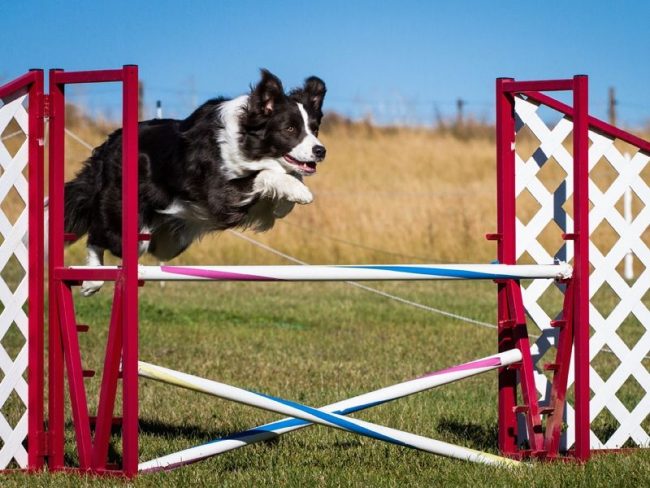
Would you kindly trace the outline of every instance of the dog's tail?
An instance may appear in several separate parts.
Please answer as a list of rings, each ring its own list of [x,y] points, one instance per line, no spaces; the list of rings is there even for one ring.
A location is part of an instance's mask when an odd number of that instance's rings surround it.
[[[69,202],[72,207],[72,199],[68,200],[68,185],[66,182],[65,205],[64,232],[77,234],[77,239],[86,233],[90,224],[90,218],[82,216],[83,215],[75,210],[69,212]],[[45,260],[47,261],[49,253],[49,240],[48,236],[49,230],[49,196],[45,196],[44,201],[44,252]],[[25,233],[23,240],[26,247],[28,246],[28,233]],[[87,214],[90,214],[86,208],[82,210]],[[69,215],[73,215],[72,219],[69,218]]]
[[[73,180],[65,184],[64,221],[64,232],[76,235],[77,239],[85,235],[88,231],[91,221],[92,198],[96,193],[88,182],[87,173],[83,171]],[[48,260],[49,248],[48,230],[49,228],[49,197],[45,196],[43,204],[44,218],[44,249],[45,259]],[[22,238],[23,244],[28,248],[29,240],[29,235],[26,231]]]

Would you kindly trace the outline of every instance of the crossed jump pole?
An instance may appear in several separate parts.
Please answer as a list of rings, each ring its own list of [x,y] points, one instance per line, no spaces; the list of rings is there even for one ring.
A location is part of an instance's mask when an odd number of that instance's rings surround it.
[[[519,350],[514,349],[510,351],[424,375],[418,378],[358,396],[317,409],[278,398],[249,391],[139,361],[139,372],[141,377],[147,378],[282,414],[287,414],[292,416],[192,448],[140,464],[139,469],[142,473],[174,468],[193,463],[249,444],[272,439],[278,436],[316,423],[399,445],[413,448],[452,458],[483,463],[518,467],[519,461],[442,442],[361,421],[348,418],[344,416],[389,402],[410,395],[512,364],[521,361],[522,356]]]
[[[576,436],[576,454],[581,460],[589,456],[588,376],[588,258],[587,136],[586,77],[544,82],[517,82],[507,79],[497,80],[497,143],[498,219],[497,232],[486,237],[498,242],[498,264],[311,266],[138,266],[138,243],[151,237],[138,233],[138,135],[137,118],[138,84],[137,66],[128,65],[116,70],[70,72],[51,70],[49,74],[49,95],[35,98],[38,114],[50,122],[49,157],[49,236],[48,429],[41,423],[30,432],[30,451],[37,460],[28,466],[38,469],[46,458],[50,470],[76,469],[87,472],[133,476],[138,473],[175,467],[316,423],[396,444],[468,460],[512,466],[519,465],[511,458],[556,457],[564,412],[570,361],[575,337],[576,381],[576,409],[581,417]],[[362,280],[493,280],[498,286],[498,354],[329,405],[319,409],[185,374],[139,361],[138,324],[138,289],[147,281],[339,281]],[[102,267],[66,266],[64,259],[64,244],[77,238],[64,233],[64,175],[65,87],[72,83],[120,82],[123,89],[122,266]],[[573,267],[563,263],[517,266],[515,254],[514,139],[513,96],[523,93],[533,96],[539,91],[572,90],[574,94],[574,180],[575,233],[563,237],[575,243]],[[499,370],[499,448],[503,458],[347,417],[351,413],[493,369]],[[140,464],[138,456],[138,375],[288,415],[289,418]],[[550,368],[553,372],[549,404],[539,406],[520,280],[555,280],[566,285],[562,316],[550,324],[559,329],[557,355]],[[91,417],[84,380],[95,373],[84,368],[78,334],[88,332],[90,327],[77,321],[72,290],[86,280],[114,281],[115,287],[97,413]],[[65,388],[67,378],[79,467],[71,468],[64,464]],[[108,464],[111,428],[121,426],[123,453],[121,466]],[[516,444],[517,433],[527,436],[528,448],[523,449]],[[114,412],[121,385],[122,415]],[[43,200],[34,197],[31,208],[38,208]],[[524,426],[517,425],[517,415],[523,416]]]

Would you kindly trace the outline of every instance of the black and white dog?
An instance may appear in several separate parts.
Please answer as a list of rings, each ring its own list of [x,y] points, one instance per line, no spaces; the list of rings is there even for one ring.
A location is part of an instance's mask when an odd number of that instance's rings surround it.
[[[139,123],[139,232],[151,234],[151,240],[140,243],[140,253],[148,252],[161,260],[169,260],[179,255],[194,241],[209,232],[238,227],[263,231],[272,228],[276,219],[286,216],[296,204],[308,204],[313,198],[302,177],[315,173],[317,164],[325,158],[326,149],[318,138],[326,86],[317,76],[306,79],[303,86],[285,94],[281,81],[268,71],[262,69],[260,82],[247,94],[233,99],[218,98],[208,101],[184,120],[162,119]],[[119,257],[121,253],[121,159],[122,132],[118,130],[96,149],[73,180],[65,184],[65,231],[80,237],[87,233],[87,265],[102,265],[105,249]],[[85,282],[82,287],[83,295],[93,295],[101,286],[102,282]]]

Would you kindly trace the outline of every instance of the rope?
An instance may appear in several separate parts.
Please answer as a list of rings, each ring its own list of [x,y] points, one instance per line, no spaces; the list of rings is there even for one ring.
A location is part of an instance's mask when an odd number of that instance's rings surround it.
[[[382,249],[376,248],[362,244],[332,236],[324,234],[320,231],[316,232],[313,228],[285,221],[281,221],[283,225],[288,225],[296,228],[304,232],[309,232],[311,237],[317,237],[326,240],[337,242],[362,249],[408,259],[415,259],[424,262],[432,262],[443,263],[444,261],[412,255],[408,255]]]
[[[360,283],[352,281],[345,281],[345,283],[358,288],[410,306],[457,320],[487,328],[497,329],[496,325],[449,312],[406,299]],[[284,258],[292,262],[303,265],[310,265],[308,263],[286,254],[234,230],[226,230],[231,234],[248,242],[269,252]],[[616,355],[609,347],[603,346],[601,351]],[[533,339],[538,339],[543,336],[536,334],[530,334],[529,332],[528,336]],[[650,359],[650,355],[645,355],[643,359]]]
[[[83,140],[75,134],[66,128],[65,133],[77,142],[87,149],[92,152],[94,149],[94,147]]]
[[[497,328],[494,324],[481,321],[449,312],[403,298],[383,291],[354,281],[346,281],[345,283],[351,286],[367,291],[403,304],[448,317],[457,320],[487,328],[495,329]],[[231,234],[273,254],[274,254],[297,264],[306,265],[310,264],[271,247],[234,230],[226,230]],[[67,129],[65,129],[66,133],[76,141],[91,151],[95,148]],[[605,346],[600,350],[608,353],[615,354],[609,347]],[[538,339],[542,335],[529,334],[529,338]],[[400,254],[376,249],[378,251],[396,255]],[[354,243],[343,241],[341,238],[340,241],[353,245]],[[650,355],[646,355],[643,359],[650,359]],[[326,237],[333,240],[338,240],[338,238],[330,237]],[[5,137],[10,137],[16,134],[11,134]],[[298,227],[301,227],[295,224],[289,224]],[[367,247],[362,245],[357,245],[360,247]],[[165,283],[161,282],[161,288]],[[422,258],[416,257],[416,259],[424,259]]]
[[[21,134],[25,134],[24,133],[22,130],[18,130],[18,131],[13,132],[4,136],[2,136],[1,140],[4,141],[14,137]]]
[[[392,300],[430,312],[442,315],[454,319],[488,328],[496,329],[497,327],[493,324],[466,317],[429,306],[400,297],[372,287],[353,281],[345,281],[346,284],[384,297]],[[308,265],[309,263],[300,260],[292,256],[286,254],[241,233],[233,230],[226,230],[231,234],[252,244],[269,252],[295,263],[303,265]]]
[[[378,289],[353,281],[345,281],[346,284],[400,303],[414,307],[431,313],[435,313],[450,318],[487,328],[495,329],[497,328],[494,324],[481,321],[443,310],[400,297]],[[244,240],[266,251],[281,257],[291,262],[302,265],[309,265],[309,263],[302,261],[243,234],[230,229],[226,231],[236,237]],[[399,256],[427,261],[429,260],[419,257],[404,255],[378,249],[374,249],[363,245],[328,236],[322,236],[325,238],[364,248]],[[72,138],[90,151],[95,148],[67,129],[65,129],[66,133]],[[297,227],[301,226],[294,224],[289,224]]]

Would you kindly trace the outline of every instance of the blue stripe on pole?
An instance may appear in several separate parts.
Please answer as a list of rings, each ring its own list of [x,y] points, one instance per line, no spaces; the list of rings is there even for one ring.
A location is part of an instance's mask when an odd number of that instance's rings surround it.
[[[441,276],[457,278],[474,279],[509,279],[514,277],[512,275],[508,275],[456,269],[428,267],[410,266],[378,265],[365,265],[363,266],[339,266],[345,268],[372,269],[399,272],[415,274],[419,274],[433,276]]]
[[[251,429],[232,434],[218,439],[212,440],[202,445],[208,445],[228,440],[245,440],[245,438],[262,434],[268,434],[279,435],[274,431],[301,426],[311,425],[313,423],[301,419],[291,418],[270,423]],[[365,404],[357,405],[332,412],[341,415],[345,415],[363,410],[389,402],[391,400],[383,400]],[[268,397],[276,400],[278,398]]]
[[[324,412],[315,408],[279,398],[258,393],[259,395],[297,409],[349,431],[394,444],[407,447],[413,447],[403,442],[393,438],[352,423],[344,419],[334,416],[330,413]]]
[[[266,434],[279,435],[273,431],[311,424],[310,422],[300,419],[292,418],[267,424],[259,427],[240,432],[217,439],[205,443],[204,445],[208,445],[229,440],[243,440],[248,437],[255,436],[261,434]]]
[[[406,447],[413,447],[398,440],[381,434],[336,417],[326,412],[287,400],[259,393],[255,393],[264,397],[292,407],[315,416],[321,419],[358,434],[363,435],[394,444]],[[248,437],[266,433],[271,434],[277,434],[272,431],[288,428],[312,424],[305,420],[293,418],[275,422],[210,441],[203,445],[208,445],[228,440],[243,440]],[[342,415],[358,411],[385,403],[385,401],[378,401],[333,412]]]

